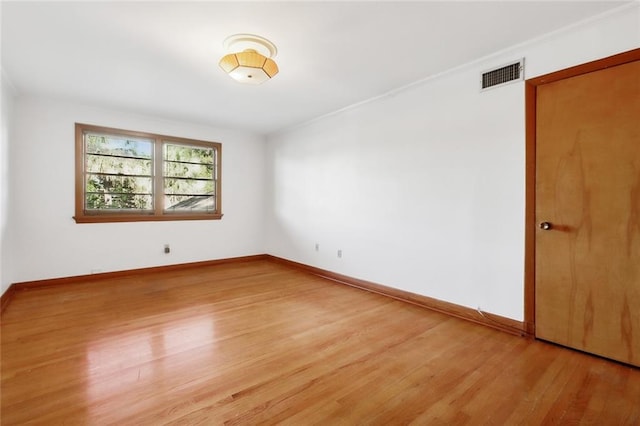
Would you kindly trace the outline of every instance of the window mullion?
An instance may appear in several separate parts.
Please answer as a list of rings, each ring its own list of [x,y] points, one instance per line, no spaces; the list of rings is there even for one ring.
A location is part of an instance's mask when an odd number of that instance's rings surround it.
[[[154,205],[155,215],[163,215],[164,211],[164,190],[163,167],[164,161],[163,146],[163,142],[160,138],[156,138],[154,146]]]

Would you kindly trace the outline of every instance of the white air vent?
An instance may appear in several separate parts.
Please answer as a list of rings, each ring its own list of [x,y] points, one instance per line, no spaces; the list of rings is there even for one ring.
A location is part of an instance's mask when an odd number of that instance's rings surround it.
[[[498,87],[510,83],[524,79],[524,58],[519,61],[486,71],[481,74],[481,90]]]

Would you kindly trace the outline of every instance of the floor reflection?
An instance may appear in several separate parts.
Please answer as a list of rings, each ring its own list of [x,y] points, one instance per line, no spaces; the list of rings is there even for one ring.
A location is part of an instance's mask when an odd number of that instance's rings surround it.
[[[91,417],[98,418],[103,415],[110,398],[129,392],[136,397],[131,402],[143,397],[143,392],[150,392],[147,387],[151,381],[157,391],[159,386],[171,386],[165,379],[175,381],[175,375],[171,374],[172,369],[178,366],[182,369],[202,365],[204,360],[211,360],[213,355],[215,331],[213,318],[208,315],[179,319],[172,322],[150,326],[142,330],[134,326],[135,332],[124,331],[90,341],[86,351],[88,385],[86,390],[87,406],[92,407]],[[178,312],[175,317],[180,317]]]

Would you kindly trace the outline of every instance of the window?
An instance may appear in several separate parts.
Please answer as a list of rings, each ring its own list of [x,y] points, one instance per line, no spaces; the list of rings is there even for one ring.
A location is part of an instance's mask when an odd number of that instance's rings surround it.
[[[221,219],[221,144],[82,124],[76,124],[76,194],[75,219],[77,223],[143,221]]]

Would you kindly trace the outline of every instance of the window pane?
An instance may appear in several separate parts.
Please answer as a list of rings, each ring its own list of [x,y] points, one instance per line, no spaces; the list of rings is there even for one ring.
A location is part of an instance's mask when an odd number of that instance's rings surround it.
[[[152,176],[152,159],[147,159],[129,158],[106,156],[91,154],[86,155],[86,172],[104,173],[111,174],[138,175],[143,175]]]
[[[85,150],[85,207],[86,211],[109,210],[149,211],[153,210],[153,140],[128,136],[84,132]]]
[[[163,148],[164,152],[164,163],[163,167],[164,181],[164,203],[165,211],[173,211],[208,212],[215,211],[215,186],[214,173],[216,152],[213,148],[165,143]]]
[[[87,211],[96,210],[123,210],[146,211],[152,211],[153,207],[153,199],[152,195],[132,194],[122,193],[118,194],[114,193],[87,193],[85,207]]]
[[[200,212],[215,211],[215,199],[213,195],[190,196],[184,195],[166,195],[164,200],[166,208],[166,211],[192,211]]]
[[[166,161],[164,163],[164,177],[197,178],[213,179],[213,164],[200,164]]]
[[[129,193],[152,194],[152,185],[153,181],[151,177],[114,176],[114,175],[91,174],[87,174],[86,188],[87,192],[102,192],[125,193]]]
[[[214,191],[214,180],[194,180],[186,179],[164,178],[164,194],[189,195],[212,195]]]
[[[85,209],[143,209],[147,210],[153,208],[153,200],[152,193],[153,183],[152,178],[95,174],[87,174],[86,180],[85,203]]]
[[[168,143],[164,143],[164,160],[167,161],[181,162],[201,164],[214,164],[214,149],[212,148],[182,145]]]
[[[153,141],[151,140],[126,136],[110,135],[90,133],[85,133],[86,152],[96,154],[130,157],[143,158],[152,158],[153,150]]]

